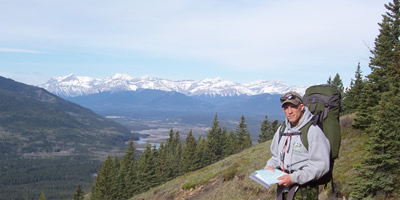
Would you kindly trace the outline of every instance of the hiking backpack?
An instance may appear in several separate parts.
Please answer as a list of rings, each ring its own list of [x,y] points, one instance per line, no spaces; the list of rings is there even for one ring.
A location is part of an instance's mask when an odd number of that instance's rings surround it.
[[[332,171],[333,167],[334,159],[338,158],[339,151],[341,139],[341,133],[339,121],[340,105],[341,95],[339,91],[334,86],[326,85],[314,85],[307,88],[305,93],[303,97],[303,103],[309,108],[310,112],[314,115],[311,121],[301,128],[301,132],[297,133],[301,135],[301,140],[306,149],[308,150],[308,141],[307,137],[308,133],[308,130],[311,125],[318,125],[323,131],[330,143],[331,149],[331,164],[329,172],[323,177],[315,182],[318,184],[325,184],[332,180]],[[282,136],[288,133],[284,133],[285,125],[280,126],[280,134],[279,141]]]
[[[313,125],[318,125],[322,129],[330,143],[331,149],[331,156],[332,160],[338,158],[341,139],[341,133],[339,119],[340,108],[341,94],[334,86],[326,85],[315,85],[307,88],[303,99],[304,104],[309,108],[310,112],[314,115],[313,120]],[[308,142],[307,145],[308,148]]]

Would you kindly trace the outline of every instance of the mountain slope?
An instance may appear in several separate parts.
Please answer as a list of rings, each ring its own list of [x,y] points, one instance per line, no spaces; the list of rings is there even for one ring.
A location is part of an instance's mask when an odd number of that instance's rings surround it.
[[[93,112],[76,104],[64,100],[52,94],[41,88],[26,85],[6,78],[0,77],[0,108],[1,112],[0,119],[0,125],[3,131],[12,133],[24,137],[30,137],[31,140],[37,136],[41,136],[46,137],[46,141],[51,141],[55,143],[64,143],[65,148],[68,148],[68,142],[72,141],[78,143],[91,141],[89,143],[99,142],[99,141],[112,144],[108,141],[121,144],[129,138],[130,132],[128,129]],[[81,139],[86,137],[86,141]]]
[[[226,200],[261,199],[275,199],[276,187],[274,186],[268,190],[247,177],[255,170],[264,168],[267,159],[271,157],[269,149],[271,140],[266,142],[259,144],[238,154],[229,157],[212,165],[196,171],[188,173],[171,181],[132,198],[131,200],[181,199],[205,200],[212,199]],[[357,175],[354,169],[361,160],[361,156],[365,153],[363,146],[367,140],[367,136],[359,131],[348,128],[342,129],[342,144],[339,157],[335,162],[334,175],[334,180],[337,185],[336,192],[344,196],[348,197],[351,191],[351,187],[350,183]],[[330,184],[328,184],[328,188],[324,189],[321,187],[320,199],[328,199],[330,194]]]
[[[75,190],[78,183],[84,188],[89,187],[93,179],[93,175],[96,171],[101,161],[107,154],[124,152],[125,142],[133,136],[128,129],[93,112],[74,103],[66,101],[52,94],[41,88],[23,84],[0,76],[0,195],[0,199],[22,199],[27,196],[34,195],[39,196],[40,191],[44,191],[47,198],[52,199],[70,198]]]

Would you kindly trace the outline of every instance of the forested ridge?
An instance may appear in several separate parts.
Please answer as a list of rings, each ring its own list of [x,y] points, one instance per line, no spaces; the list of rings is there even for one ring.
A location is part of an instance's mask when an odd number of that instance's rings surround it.
[[[125,142],[133,136],[129,129],[113,121],[107,119],[91,111],[76,104],[68,102],[40,88],[17,82],[0,76],[0,195],[0,199],[37,199],[41,191],[50,199],[69,198],[75,190],[77,184],[81,184],[83,189],[88,189],[95,179],[94,175],[106,155],[111,151],[123,153],[125,149]]]

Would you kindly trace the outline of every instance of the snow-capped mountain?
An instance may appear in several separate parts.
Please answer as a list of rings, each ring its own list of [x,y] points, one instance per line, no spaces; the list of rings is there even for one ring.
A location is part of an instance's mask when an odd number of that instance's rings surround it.
[[[199,96],[203,95],[208,96],[229,96],[250,95],[254,95],[267,93],[272,94],[282,94],[289,91],[296,91],[302,94],[304,94],[306,87],[289,85],[282,81],[273,81],[261,80],[243,84],[225,80],[219,77],[212,79],[206,79],[198,81],[190,80],[181,80],[175,81],[164,79],[145,76],[139,78],[135,78],[125,74],[116,74],[111,77],[102,79],[80,76],[75,76],[73,73],[66,76],[56,77],[51,79],[46,83],[38,86],[47,90],[60,96],[73,97],[99,93],[104,92],[135,91],[139,89],[152,89],[166,91],[173,91],[182,93],[188,96]]]

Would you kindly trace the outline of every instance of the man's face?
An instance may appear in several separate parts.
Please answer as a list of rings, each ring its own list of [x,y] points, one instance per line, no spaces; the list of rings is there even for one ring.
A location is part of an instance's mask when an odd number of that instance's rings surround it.
[[[303,114],[304,106],[304,104],[300,104],[296,106],[296,105],[290,103],[286,103],[282,108],[287,118],[293,127],[294,126],[298,125],[299,122]]]

